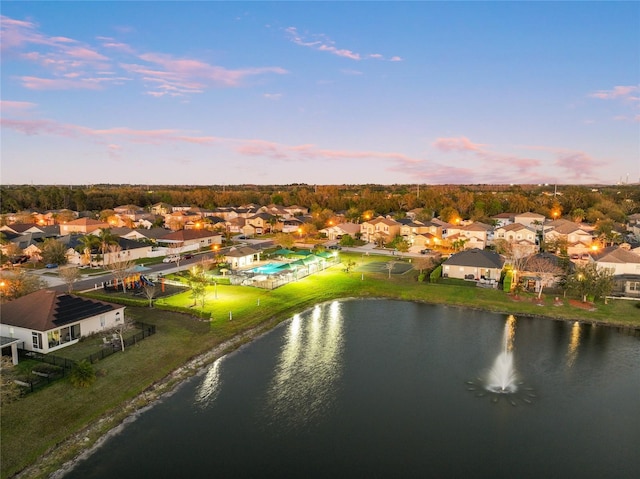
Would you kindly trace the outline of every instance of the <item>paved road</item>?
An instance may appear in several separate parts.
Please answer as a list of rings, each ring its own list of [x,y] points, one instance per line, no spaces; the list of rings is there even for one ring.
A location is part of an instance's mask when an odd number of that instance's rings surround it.
[[[149,269],[143,272],[145,276],[155,276],[161,273],[164,275],[188,269],[199,262],[213,259],[214,255],[211,251],[206,253],[196,253],[189,259],[182,259],[179,264],[173,263],[162,263],[145,266]],[[394,251],[390,249],[378,249],[372,244],[365,244],[367,245],[356,247],[343,247],[341,251],[372,255],[395,256],[399,258],[407,258],[426,257],[418,253],[409,252],[405,253]],[[107,272],[106,273],[89,277],[85,277],[74,284],[74,289],[81,291],[100,288],[103,282],[110,281],[113,277],[111,273]],[[49,288],[59,291],[66,291],[67,287],[61,279],[56,276],[46,275],[52,271],[48,270],[39,270],[31,274],[37,274],[48,283]],[[248,245],[262,249],[273,247],[273,241],[255,240],[250,239],[233,246],[240,247],[244,245]],[[223,254],[231,249],[231,247],[226,247],[219,250],[217,254]]]

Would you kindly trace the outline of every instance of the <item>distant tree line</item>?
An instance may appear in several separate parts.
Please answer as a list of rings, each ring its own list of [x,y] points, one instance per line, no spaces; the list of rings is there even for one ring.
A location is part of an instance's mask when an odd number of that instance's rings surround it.
[[[550,218],[558,217],[594,223],[604,219],[621,222],[630,214],[640,211],[640,188],[636,185],[592,186],[475,185],[323,185],[292,184],[288,185],[181,186],[117,185],[64,186],[8,185],[0,187],[0,213],[34,210],[44,211],[65,209],[96,212],[112,209],[120,205],[132,204],[147,208],[156,203],[165,202],[174,205],[187,205],[210,209],[225,206],[237,206],[251,203],[261,205],[274,204],[287,206],[296,205],[307,207],[316,215],[326,215],[339,211],[348,219],[357,221],[367,212],[377,215],[398,214],[415,209],[422,209],[421,219],[429,219],[434,216],[447,220],[453,217],[484,221],[499,213],[508,212],[519,213],[531,211],[542,214]]]

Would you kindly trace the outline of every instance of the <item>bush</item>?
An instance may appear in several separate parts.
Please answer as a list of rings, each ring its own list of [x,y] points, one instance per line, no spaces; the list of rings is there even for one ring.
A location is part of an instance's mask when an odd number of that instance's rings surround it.
[[[430,274],[430,283],[434,283],[438,282],[442,274],[442,265],[438,265]]]
[[[81,360],[76,363],[72,370],[70,374],[70,380],[73,385],[81,388],[90,386],[94,382],[96,378],[96,374],[94,369],[91,363],[87,360]]]
[[[418,275],[418,281],[420,282],[424,282],[426,275],[427,274],[422,273]]]

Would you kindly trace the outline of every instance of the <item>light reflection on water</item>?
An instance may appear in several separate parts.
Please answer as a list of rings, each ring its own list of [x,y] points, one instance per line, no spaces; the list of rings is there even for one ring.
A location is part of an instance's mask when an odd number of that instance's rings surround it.
[[[334,302],[329,305],[317,305],[312,311],[309,328],[302,328],[300,315],[293,316],[288,328],[273,379],[268,389],[265,414],[271,421],[292,428],[302,427],[320,417],[334,401],[336,385],[341,376],[343,339],[343,322],[341,302]],[[328,321],[323,321],[324,315],[328,315]]]
[[[572,327],[569,345],[568,347],[566,359],[567,359],[567,365],[570,369],[572,367],[576,359],[578,353],[578,349],[580,344],[580,340],[581,326],[578,321],[574,322]]]
[[[195,400],[200,407],[205,408],[212,402],[214,401],[220,389],[221,383],[220,367],[221,363],[224,358],[220,358],[213,363],[208,370],[200,386],[196,391]]]

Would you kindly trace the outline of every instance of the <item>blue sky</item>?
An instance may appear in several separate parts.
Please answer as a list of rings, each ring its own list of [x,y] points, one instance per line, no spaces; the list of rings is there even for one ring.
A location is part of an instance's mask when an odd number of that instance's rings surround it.
[[[638,182],[640,177],[640,2],[16,2],[2,2],[1,179],[2,184],[82,184],[105,183],[162,184],[394,184],[560,183],[567,184]]]

